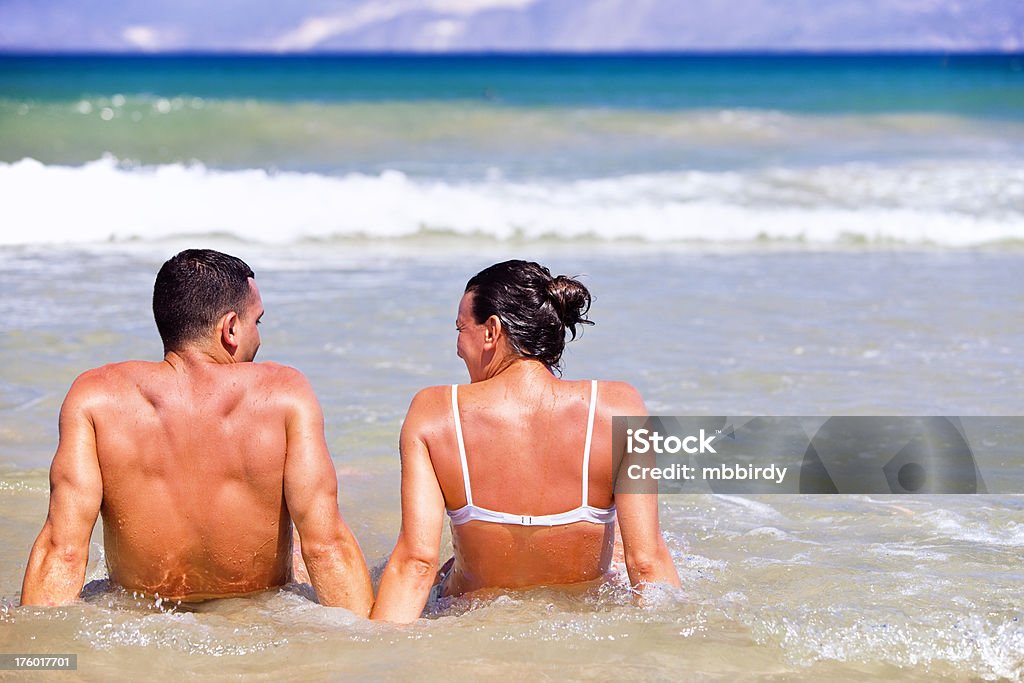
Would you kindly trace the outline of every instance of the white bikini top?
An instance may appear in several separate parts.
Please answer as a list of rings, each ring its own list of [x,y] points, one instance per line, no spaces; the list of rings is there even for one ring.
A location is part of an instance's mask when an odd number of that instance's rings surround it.
[[[590,454],[596,407],[597,389],[597,380],[592,380],[591,394],[582,470],[582,497],[580,506],[564,512],[545,515],[519,515],[487,509],[473,504],[473,500],[457,398],[457,385],[452,385],[452,405],[465,493],[467,504],[458,509],[447,511],[453,525],[459,525],[472,521],[479,521],[526,526],[554,526],[580,522],[603,524],[612,523],[615,519],[616,510],[614,505],[607,509],[588,506],[589,470]]]

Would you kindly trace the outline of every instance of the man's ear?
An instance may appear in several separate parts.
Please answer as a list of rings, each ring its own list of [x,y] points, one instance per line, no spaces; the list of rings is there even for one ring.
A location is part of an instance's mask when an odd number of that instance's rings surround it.
[[[222,316],[219,322],[219,327],[221,343],[228,352],[233,356],[239,345],[237,334],[239,330],[239,318],[237,312],[231,311]]]
[[[496,315],[491,315],[484,323],[484,342],[485,348],[493,348],[497,345],[499,338],[503,335],[502,323]]]

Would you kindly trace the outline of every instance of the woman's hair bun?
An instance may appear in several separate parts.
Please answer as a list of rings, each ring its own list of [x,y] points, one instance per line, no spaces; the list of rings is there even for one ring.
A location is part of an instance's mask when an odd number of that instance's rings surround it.
[[[560,275],[550,280],[547,287],[548,293],[563,324],[571,333],[573,339],[577,336],[576,326],[581,324],[586,325],[594,324],[585,317],[591,305],[591,297],[589,291],[580,281],[564,275]]]
[[[577,280],[566,276],[552,277],[548,269],[534,261],[511,260],[489,266],[468,281],[465,292],[473,294],[472,307],[474,321],[482,323],[494,314],[500,320],[512,350],[525,358],[537,359],[552,369],[558,369],[565,345],[567,329],[571,331],[573,340],[577,335],[576,325],[593,324],[586,316],[591,304],[591,296],[586,287]]]

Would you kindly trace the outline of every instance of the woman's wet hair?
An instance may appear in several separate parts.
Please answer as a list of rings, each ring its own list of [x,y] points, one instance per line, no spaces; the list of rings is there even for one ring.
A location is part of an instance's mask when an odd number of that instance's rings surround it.
[[[512,348],[521,356],[538,360],[551,369],[558,369],[566,341],[566,329],[571,333],[571,340],[577,337],[577,326],[594,324],[586,316],[591,304],[591,296],[586,287],[576,279],[562,275],[553,277],[548,269],[534,262],[511,260],[488,267],[469,280],[465,291],[473,294],[472,312],[476,323],[481,324],[494,314],[499,320]]]
[[[252,269],[241,259],[216,251],[205,249],[189,249],[181,252],[164,263],[157,276],[154,288],[153,303],[154,317],[166,351],[176,350],[208,334],[212,326],[221,316],[233,310],[244,317],[251,293],[248,279],[254,277]]]

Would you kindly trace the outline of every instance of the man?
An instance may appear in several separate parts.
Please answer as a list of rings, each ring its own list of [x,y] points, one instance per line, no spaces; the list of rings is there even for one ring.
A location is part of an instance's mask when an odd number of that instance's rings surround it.
[[[74,602],[83,585],[91,533],[98,514],[102,513],[106,560],[111,581],[125,588],[166,599],[189,601],[235,596],[279,586],[291,580],[292,523],[302,538],[301,550],[320,603],[367,615],[373,599],[369,575],[359,546],[338,512],[336,474],[326,446],[321,408],[307,380],[295,369],[270,363],[252,363],[260,343],[258,326],[264,307],[250,268],[240,259],[210,250],[186,250],[167,261],[157,276],[152,305],[166,355],[160,363],[135,361],[113,364],[84,373],[72,385],[61,409],[59,445],[50,470],[49,514],[30,555],[22,590],[22,605],[50,605]]]

